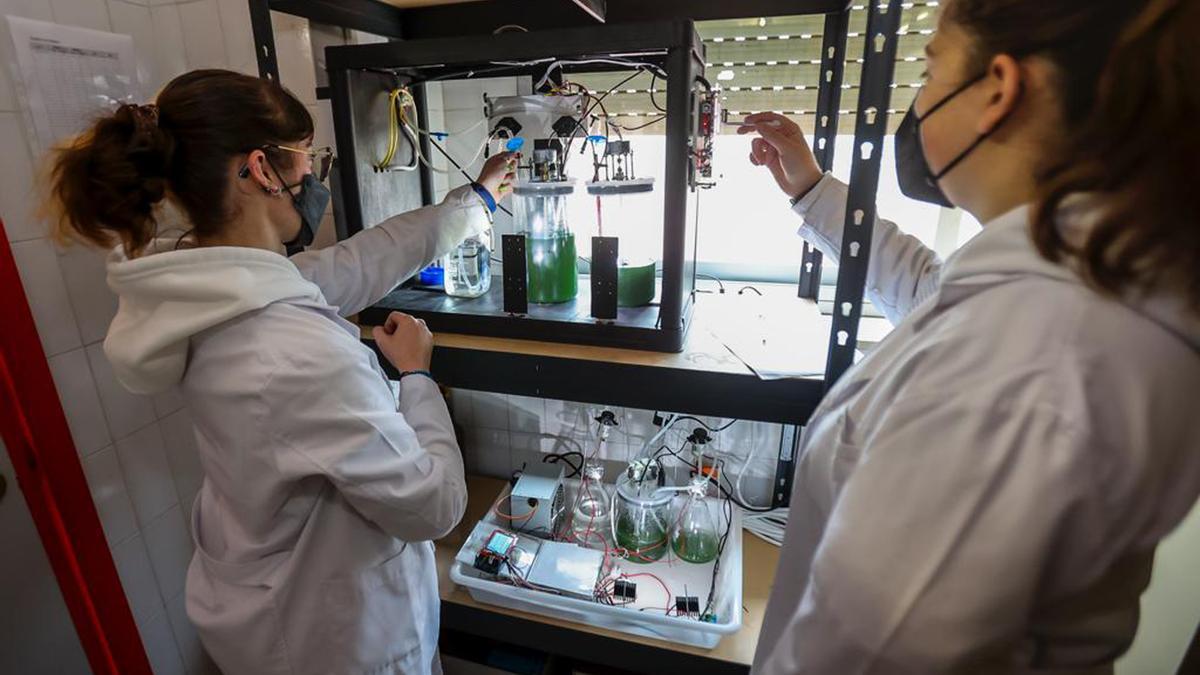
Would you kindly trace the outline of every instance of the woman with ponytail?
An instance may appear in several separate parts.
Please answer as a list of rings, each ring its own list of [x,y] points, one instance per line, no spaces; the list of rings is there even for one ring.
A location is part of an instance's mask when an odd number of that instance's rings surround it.
[[[428,371],[433,339],[421,321],[396,313],[374,334],[381,351],[402,374],[398,403],[373,352],[360,342],[358,327],[344,318],[375,302],[430,261],[487,227],[497,199],[508,189],[512,168],[510,154],[488,160],[477,183],[450,192],[441,204],[401,214],[327,249],[284,255],[307,246],[326,209],[330,152],[312,148],[313,124],[306,107],[279,84],[219,69],[184,73],[167,85],[152,105],[123,105],[58,152],[52,159],[50,206],[61,235],[111,249],[107,277],[120,302],[103,347],[119,380],[134,393],[153,394],[177,386],[192,413],[205,480],[190,514],[195,551],[187,576],[186,608],[208,652],[226,675],[304,673],[439,673],[437,652],[439,599],[432,543],[456,526],[467,503],[462,461],[445,403]],[[160,207],[169,201],[187,221],[183,237],[159,232]]]
[[[1200,2],[1188,0],[947,0],[927,51],[925,83],[895,135],[901,190],[915,199],[964,208],[984,224],[983,231],[945,261],[882,218],[873,223],[867,295],[896,326],[893,333],[840,379],[811,418],[795,477],[788,530],[755,659],[754,673],[1109,673],[1134,636],[1156,546],[1194,508],[1200,488],[1200,184],[1200,63],[1194,43],[1200,32]],[[750,162],[767,167],[804,222],[799,232],[836,261],[841,252],[847,188],[819,170],[798,126],[780,115],[753,115],[741,132],[755,132]]]

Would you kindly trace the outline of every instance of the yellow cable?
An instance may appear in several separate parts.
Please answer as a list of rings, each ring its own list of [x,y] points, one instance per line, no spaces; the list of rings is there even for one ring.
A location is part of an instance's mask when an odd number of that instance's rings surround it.
[[[384,170],[389,168],[398,148],[399,126],[399,122],[397,118],[397,101],[401,94],[405,90],[397,89],[390,92],[388,96],[388,120],[389,136],[387,149],[383,158],[376,166],[377,169]]]

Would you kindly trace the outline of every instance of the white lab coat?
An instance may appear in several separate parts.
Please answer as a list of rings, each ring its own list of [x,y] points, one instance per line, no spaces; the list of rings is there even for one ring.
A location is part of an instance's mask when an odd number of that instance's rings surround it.
[[[327,249],[286,257],[259,249],[224,247],[168,250],[128,260],[119,248],[110,258],[107,275],[121,302],[104,347],[121,382],[137,393],[152,393],[178,384],[193,418],[205,479],[191,514],[195,551],[187,576],[186,607],[205,647],[226,675],[393,673],[441,672],[437,656],[439,599],[432,541],[458,524],[466,504],[463,466],[447,409],[436,385],[422,376],[402,380],[398,407],[374,353],[360,342],[358,327],[342,318],[370,305],[427,262],[488,225],[485,206],[468,187],[451,192],[442,204],[400,215]]]
[[[1200,494],[1200,318],[1160,297],[1127,303],[1102,297],[1084,286],[1072,271],[1039,258],[1028,235],[1026,206],[997,218],[943,265],[927,247],[886,221],[876,221],[867,282],[869,297],[897,325],[894,331],[835,385],[812,416],[796,472],[787,532],[755,659],[756,674],[967,673],[1104,673],[1132,640],[1155,544],[1183,519]],[[827,176],[796,206],[805,236],[836,262],[839,256],[847,187]],[[1085,229],[1087,212],[1076,207],[1063,220]]]

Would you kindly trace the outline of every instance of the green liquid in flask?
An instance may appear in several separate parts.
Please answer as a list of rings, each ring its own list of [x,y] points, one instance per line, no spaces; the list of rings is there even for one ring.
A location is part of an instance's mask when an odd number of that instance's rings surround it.
[[[715,559],[717,555],[718,541],[716,536],[708,533],[691,533],[674,537],[673,546],[674,551],[678,557],[687,562],[701,564],[710,562]]]
[[[577,255],[574,233],[564,233],[546,238],[526,237],[527,268],[528,278],[528,301],[539,304],[549,304],[566,302],[575,298],[578,292]]]
[[[616,536],[618,545],[629,552],[628,561],[639,563],[646,563],[656,561],[663,557],[667,549],[667,536],[665,531],[655,523],[649,522],[635,523],[632,517],[623,517],[618,519]]]

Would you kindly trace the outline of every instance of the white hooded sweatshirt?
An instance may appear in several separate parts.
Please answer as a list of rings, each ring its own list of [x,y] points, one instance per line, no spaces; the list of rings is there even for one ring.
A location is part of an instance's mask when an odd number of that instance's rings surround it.
[[[943,265],[931,251],[884,219],[875,223],[867,283],[869,298],[898,326],[830,390],[810,421],[795,477],[788,528],[755,659],[757,674],[1107,673],[1136,633],[1139,595],[1147,585],[1154,546],[1183,519],[1200,495],[1200,317],[1162,299],[1124,304],[1089,290],[1071,270],[1040,258],[1029,237],[1029,208],[1023,206],[996,219]],[[835,261],[839,258],[847,187],[827,175],[795,208],[806,221],[800,232]]]
[[[466,505],[463,466],[447,409],[435,383],[418,375],[403,379],[398,407],[374,353],[360,342],[358,327],[342,318],[373,304],[423,265],[487,226],[486,208],[469,187],[451,192],[442,204],[405,213],[329,248],[288,257],[256,248],[216,247],[173,250],[174,240],[159,240],[157,250],[131,260],[118,248],[108,259],[108,282],[120,298],[104,347],[119,380],[133,392],[151,394],[178,385],[193,418],[205,479],[191,513],[195,553],[187,574],[186,607],[206,649],[226,675],[417,673],[440,672],[437,654],[439,597],[432,543],[458,524]]]

